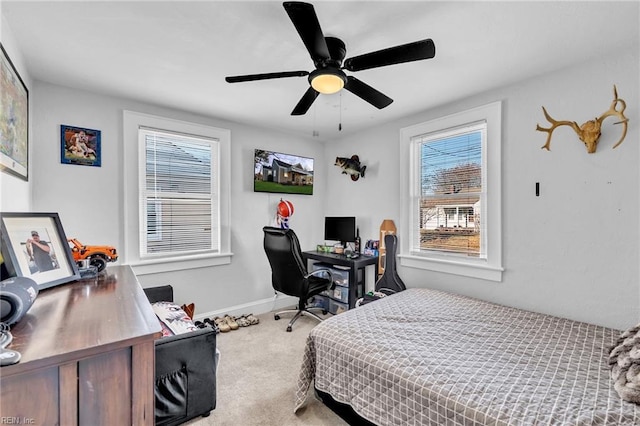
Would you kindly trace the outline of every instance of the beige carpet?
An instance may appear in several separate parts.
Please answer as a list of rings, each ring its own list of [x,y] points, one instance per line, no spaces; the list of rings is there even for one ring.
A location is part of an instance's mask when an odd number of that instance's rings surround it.
[[[347,424],[319,401],[311,394],[305,407],[297,414],[293,413],[296,384],[306,338],[309,332],[318,322],[310,317],[302,317],[294,324],[292,332],[286,332],[286,326],[293,314],[285,314],[279,321],[275,321],[272,314],[257,315],[261,323],[217,335],[217,343],[221,356],[217,374],[217,407],[208,418],[197,418],[188,423],[190,426],[287,425],[299,425],[338,426]]]

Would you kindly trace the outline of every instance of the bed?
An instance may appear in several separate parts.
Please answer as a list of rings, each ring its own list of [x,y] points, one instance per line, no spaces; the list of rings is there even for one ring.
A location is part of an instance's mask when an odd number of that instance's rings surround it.
[[[617,330],[512,308],[435,290],[412,288],[325,320],[311,331],[307,340],[296,393],[295,412],[303,407],[312,393],[312,384],[318,392],[329,394],[336,402],[347,404],[361,417],[378,425],[640,425],[640,406],[622,400],[614,388],[608,363],[609,350],[621,333]]]

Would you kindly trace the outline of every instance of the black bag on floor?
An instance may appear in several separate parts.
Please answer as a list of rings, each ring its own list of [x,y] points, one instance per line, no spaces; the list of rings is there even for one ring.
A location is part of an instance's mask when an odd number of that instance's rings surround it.
[[[402,291],[407,288],[399,276],[396,269],[396,259],[397,235],[389,234],[385,236],[384,241],[386,250],[385,261],[385,269],[383,274],[378,280],[375,285],[375,291],[370,293],[365,294],[363,298],[359,299],[356,306],[361,306],[379,299],[384,296],[393,294]]]

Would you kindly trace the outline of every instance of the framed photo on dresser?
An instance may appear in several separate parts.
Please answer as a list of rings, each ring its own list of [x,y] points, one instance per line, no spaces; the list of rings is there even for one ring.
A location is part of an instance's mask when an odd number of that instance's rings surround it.
[[[58,213],[0,213],[0,228],[2,244],[2,254],[9,276],[28,277],[37,283],[40,290],[69,282],[80,278],[78,267],[73,258]]]

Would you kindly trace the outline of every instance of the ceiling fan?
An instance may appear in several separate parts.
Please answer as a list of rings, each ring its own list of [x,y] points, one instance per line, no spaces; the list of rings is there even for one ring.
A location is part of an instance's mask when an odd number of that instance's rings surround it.
[[[353,72],[407,62],[433,58],[435,54],[435,45],[431,39],[426,39],[380,50],[349,58],[345,60],[346,50],[344,42],[336,37],[324,37],[313,4],[301,2],[284,2],[283,5],[300,36],[314,63],[315,71],[290,71],[225,77],[226,82],[232,83],[280,78],[308,76],[310,86],[292,111],[291,115],[304,115],[320,93],[325,94],[336,93],[344,88],[379,109],[386,108],[393,100],[355,77],[345,74],[343,69]]]

